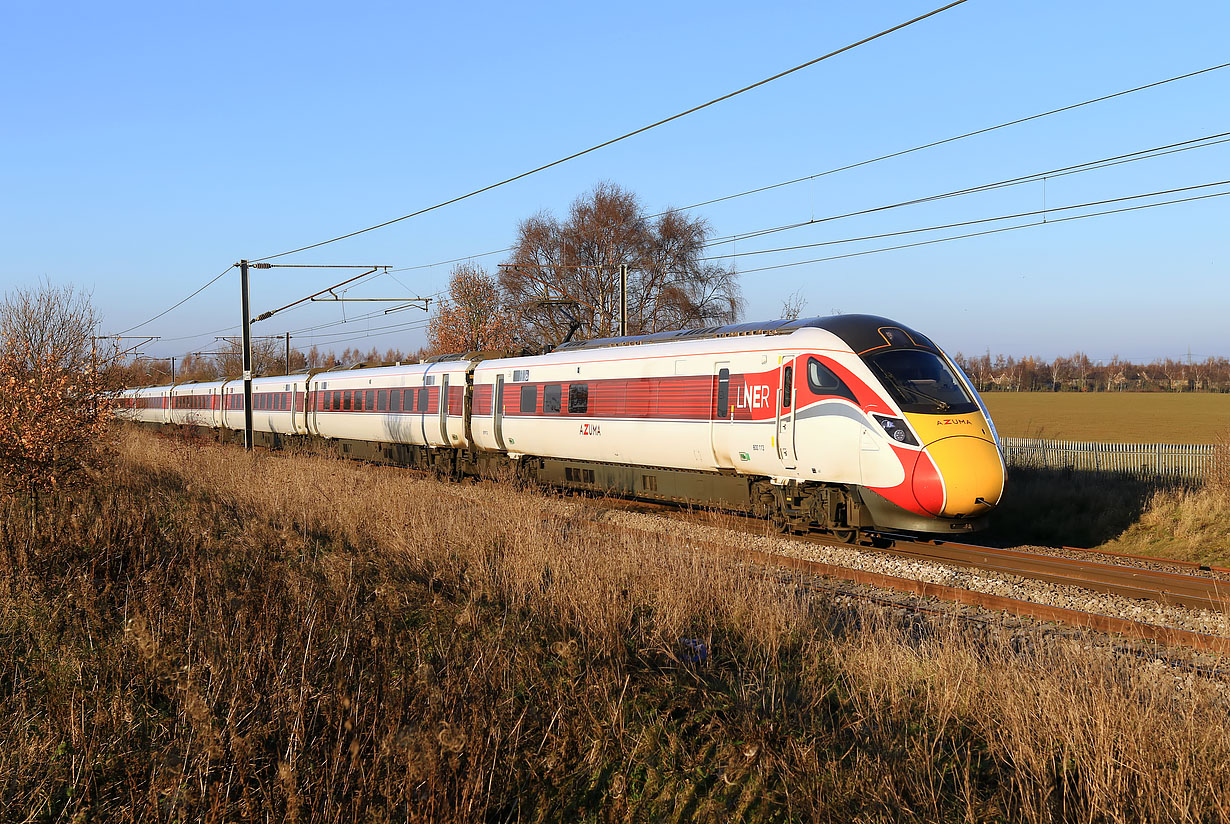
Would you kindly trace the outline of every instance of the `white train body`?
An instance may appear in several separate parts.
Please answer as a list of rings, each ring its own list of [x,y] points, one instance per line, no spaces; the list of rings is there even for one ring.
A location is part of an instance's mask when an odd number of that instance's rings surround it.
[[[575,462],[589,466],[610,466],[739,477],[789,490],[796,502],[823,488],[845,490],[881,522],[916,529],[964,528],[997,505],[1003,486],[1003,466],[994,429],[979,397],[960,370],[927,338],[892,321],[871,316],[842,316],[790,322],[780,321],[565,345],[546,355],[504,358],[472,357],[405,365],[254,379],[253,429],[274,436],[309,436],[361,444],[399,445],[449,453],[451,465],[493,454],[514,462]],[[187,424],[237,431],[244,427],[241,380],[130,390],[121,414],[141,422]]]

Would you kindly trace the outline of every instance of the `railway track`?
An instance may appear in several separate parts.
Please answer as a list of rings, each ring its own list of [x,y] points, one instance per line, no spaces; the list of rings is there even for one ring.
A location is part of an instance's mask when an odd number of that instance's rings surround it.
[[[1191,608],[1230,612],[1230,581],[1154,569],[1021,551],[881,534],[877,537],[891,540],[892,545],[874,550],[916,559],[937,562],[1001,574],[1010,574],[1056,584],[1077,586],[1099,592]]]
[[[1058,555],[966,544],[879,531],[866,534],[870,541],[850,543],[821,533],[795,534],[788,536],[795,540],[885,554],[977,570],[1002,575],[1011,575],[1064,586],[1072,586],[1133,599],[1153,601],[1168,605],[1230,613],[1230,579],[1198,575],[1157,568],[1163,566],[1230,574],[1230,569],[1215,568],[1188,562],[1111,553],[1095,553],[1099,557],[1149,562],[1151,567],[1113,563],[1092,558],[1080,559]],[[637,508],[673,511],[698,522],[704,522],[699,516],[683,514],[679,508],[666,504],[632,502]],[[728,523],[761,525],[761,521],[744,516],[730,515]],[[1094,555],[1094,550],[1070,550]]]

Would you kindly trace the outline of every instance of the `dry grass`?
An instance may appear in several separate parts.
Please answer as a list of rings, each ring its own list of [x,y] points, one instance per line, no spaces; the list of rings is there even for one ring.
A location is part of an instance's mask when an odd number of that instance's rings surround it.
[[[1155,491],[1147,502],[1138,519],[1105,547],[1112,550],[1192,560],[1215,565],[1230,566],[1230,436],[1223,436],[1207,477],[1199,487]]]
[[[132,431],[123,436],[119,462],[89,487],[57,501],[35,528],[8,502],[0,530],[0,819],[399,821],[851,820],[1208,821],[1228,815],[1222,789],[1230,779],[1230,711],[1222,686],[1070,645],[964,632],[945,623],[827,605],[792,584],[693,551],[679,542],[594,529],[587,513],[507,486],[448,487],[398,471],[310,455],[280,456],[165,440]]]
[[[1142,443],[1215,443],[1217,431],[1210,429],[1210,423],[1230,420],[1230,394],[1204,393],[1076,392],[986,392],[983,398],[1001,435],[1084,441]]]

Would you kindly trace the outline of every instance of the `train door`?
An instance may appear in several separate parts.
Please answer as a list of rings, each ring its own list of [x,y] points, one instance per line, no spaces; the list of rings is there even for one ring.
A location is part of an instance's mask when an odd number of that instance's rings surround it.
[[[427,435],[429,426],[428,417],[429,401],[431,390],[430,388],[434,381],[434,377],[429,370],[436,364],[431,364],[423,374],[421,387],[418,391],[420,396],[416,402],[417,418],[417,424],[423,446],[431,446],[431,440]]]
[[[306,414],[307,430],[309,434],[318,435],[320,431],[319,426],[318,414],[323,395],[322,391],[327,384],[320,382],[313,383],[313,378],[309,377],[306,383],[307,393],[305,398],[306,404]]]
[[[442,445],[447,446],[449,442],[447,427],[448,405],[449,375],[446,373],[441,376],[440,382],[438,406],[439,415],[440,441]]]
[[[732,454],[733,419],[734,404],[730,391],[730,362],[716,362],[714,366],[714,393],[710,426],[711,446],[713,451],[715,467],[731,469],[734,465]]]
[[[795,445],[795,413],[796,394],[795,390],[796,378],[796,357],[792,354],[782,356],[780,360],[778,401],[777,406],[777,422],[776,443],[778,455],[785,469],[795,469],[797,464]]]
[[[503,439],[502,430],[502,425],[504,406],[504,374],[498,374],[496,378],[493,401],[494,435],[499,449],[506,452],[506,447]]]

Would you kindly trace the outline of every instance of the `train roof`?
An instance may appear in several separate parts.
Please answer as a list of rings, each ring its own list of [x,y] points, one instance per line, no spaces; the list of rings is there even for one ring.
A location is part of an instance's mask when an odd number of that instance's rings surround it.
[[[832,316],[801,319],[782,319],[662,332],[637,336],[614,337],[565,343],[555,348],[553,352],[560,352],[702,339],[754,335],[782,335],[809,328],[819,328],[833,333],[859,354],[870,350],[889,347],[902,347],[934,349],[934,344],[925,336],[899,323],[880,316],[861,314],[845,314]],[[893,330],[900,331],[904,336],[894,334]]]

